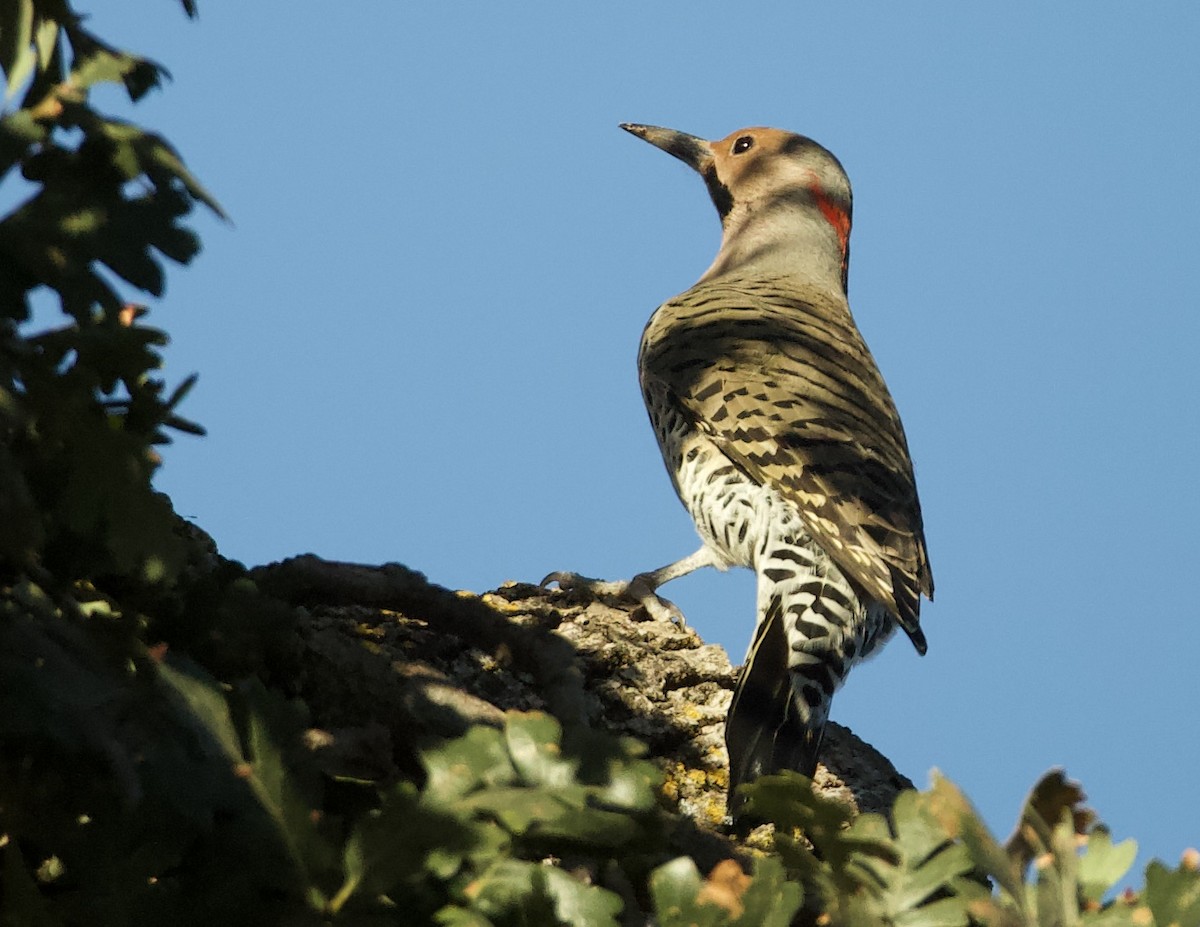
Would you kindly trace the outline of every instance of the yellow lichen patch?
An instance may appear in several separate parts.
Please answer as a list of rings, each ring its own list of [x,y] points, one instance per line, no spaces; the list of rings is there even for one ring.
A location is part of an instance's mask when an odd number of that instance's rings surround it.
[[[491,593],[487,593],[482,597],[482,601],[491,608],[496,611],[507,613],[518,613],[524,610],[520,604],[512,602],[500,596]]]
[[[701,813],[704,820],[709,826],[715,828],[720,826],[725,822],[726,812],[725,802],[715,798],[713,798],[704,803]]]
[[[664,776],[660,791],[662,796],[672,802],[678,802],[680,798],[680,782],[684,777],[687,769],[680,763],[676,762],[664,769]]]
[[[701,718],[701,712],[699,707],[691,703],[686,703],[681,708],[679,713],[689,720],[697,720]]]

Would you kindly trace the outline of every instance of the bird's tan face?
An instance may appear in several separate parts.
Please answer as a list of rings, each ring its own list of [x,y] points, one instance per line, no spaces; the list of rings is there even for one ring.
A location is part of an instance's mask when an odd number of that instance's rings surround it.
[[[763,185],[764,179],[768,186],[775,182],[783,181],[789,165],[803,166],[789,147],[790,141],[801,137],[781,130],[763,127],[751,127],[738,130],[722,139],[707,143],[712,151],[713,165],[720,179],[732,189],[743,191]]]
[[[736,131],[720,140],[707,143],[712,153],[712,170],[720,184],[729,190],[733,203],[752,209],[768,208],[790,197],[799,195],[809,197],[833,227],[844,246],[849,235],[851,220],[851,192],[848,179],[836,158],[820,145],[803,136],[773,128],[752,127]]]

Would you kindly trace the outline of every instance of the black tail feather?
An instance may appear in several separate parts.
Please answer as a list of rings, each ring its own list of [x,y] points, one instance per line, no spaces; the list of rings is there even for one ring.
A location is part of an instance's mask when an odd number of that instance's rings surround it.
[[[730,763],[728,809],[736,824],[742,816],[743,799],[737,794],[737,787],[764,775],[789,768],[810,777],[815,774],[827,708],[814,711],[812,706],[799,707],[797,700],[803,697],[793,683],[796,672],[788,667],[788,645],[783,626],[781,603],[775,598],[761,622],[736,687],[726,723],[726,742]]]

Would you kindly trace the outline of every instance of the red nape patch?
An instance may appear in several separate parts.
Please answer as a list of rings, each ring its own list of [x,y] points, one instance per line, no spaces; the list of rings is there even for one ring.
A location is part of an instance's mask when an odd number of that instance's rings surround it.
[[[850,229],[850,219],[847,213],[827,196],[815,181],[810,187],[816,203],[825,218],[834,229],[838,237],[843,255],[847,253],[848,240]]]

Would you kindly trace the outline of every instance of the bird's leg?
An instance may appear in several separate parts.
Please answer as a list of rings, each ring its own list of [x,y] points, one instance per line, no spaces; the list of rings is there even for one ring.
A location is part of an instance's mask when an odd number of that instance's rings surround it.
[[[682,627],[687,626],[683,614],[675,604],[659,596],[656,591],[658,587],[670,581],[707,566],[726,567],[727,563],[719,554],[705,545],[691,555],[657,569],[637,574],[629,580],[607,581],[589,578],[570,572],[554,572],[542,579],[542,587],[556,581],[561,589],[569,591],[584,591],[596,596],[612,596],[636,601],[654,618],[671,621]]]

